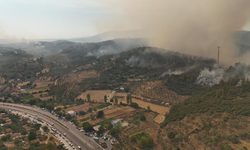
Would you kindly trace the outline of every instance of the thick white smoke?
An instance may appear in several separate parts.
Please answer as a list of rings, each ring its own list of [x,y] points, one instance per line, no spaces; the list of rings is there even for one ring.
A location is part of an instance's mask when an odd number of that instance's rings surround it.
[[[178,51],[189,54],[215,58],[217,57],[217,47],[221,46],[221,62],[228,64],[232,64],[238,61],[248,62],[248,59],[234,59],[238,52],[232,38],[234,32],[242,29],[246,25],[249,20],[250,14],[250,0],[213,0],[215,1],[207,0],[159,0],[155,1],[151,0],[127,0],[123,1],[111,0],[104,0],[105,4],[109,5],[111,9],[119,10],[124,16],[119,18],[114,16],[113,20],[109,17],[99,22],[98,21],[97,29],[101,29],[105,26],[110,28],[106,30],[144,29],[150,40],[150,44],[153,46],[157,46],[169,50]],[[117,26],[114,24],[120,21],[121,25]]]
[[[210,70],[208,68],[204,68],[200,73],[196,81],[196,84],[208,86],[213,86],[220,83],[222,81],[228,81],[229,79],[236,78],[234,77],[240,78],[239,82],[234,86],[238,87],[241,86],[242,82],[242,79],[250,81],[250,70],[249,66],[239,63],[235,64],[234,67],[224,68],[223,68],[216,66]]]

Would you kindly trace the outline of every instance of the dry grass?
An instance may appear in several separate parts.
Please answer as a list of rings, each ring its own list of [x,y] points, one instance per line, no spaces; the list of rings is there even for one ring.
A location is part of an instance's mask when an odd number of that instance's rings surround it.
[[[47,88],[49,84],[53,84],[53,82],[49,81],[36,81],[34,82],[37,86],[34,88],[37,89]]]
[[[109,90],[89,90],[87,91],[82,93],[78,96],[77,97],[76,99],[82,98],[83,99],[87,99],[87,97],[86,97],[88,93],[91,95],[91,101],[93,100],[99,102],[104,102],[104,96],[107,95],[111,94],[111,91]]]
[[[92,124],[94,124],[107,119],[112,118],[119,118],[125,116],[123,115],[127,115],[132,112],[136,110],[132,108],[127,106],[128,107],[120,107],[113,105],[111,106],[107,106],[112,109],[105,109],[104,112],[104,117],[102,118],[97,118],[99,119],[88,121]]]
[[[79,105],[71,107],[70,107],[64,110],[67,111],[65,112],[72,110],[76,111],[82,109],[87,109],[91,107],[95,107],[101,104],[91,103],[86,103],[84,104]]]
[[[78,77],[82,79],[89,78],[98,78],[100,76],[100,72],[99,74],[98,72],[94,70],[89,70],[91,71],[83,71],[77,74]]]
[[[169,113],[170,107],[161,106],[159,105],[153,104],[149,102],[144,101],[137,99],[133,98],[132,101],[136,103],[141,107],[147,109],[148,106],[150,106],[151,110],[156,112],[162,115],[166,115],[164,114]]]
[[[36,98],[39,98],[44,101],[45,101],[51,98],[52,100],[53,96],[48,96],[48,92],[42,92],[44,93],[37,93],[32,95]],[[44,96],[40,97],[41,94],[42,94]]]
[[[159,124],[163,122],[165,120],[165,116],[160,114],[158,115],[154,118],[154,121]]]
[[[173,103],[173,104],[178,103],[187,99],[189,97],[187,96],[183,96],[179,95],[172,91],[167,88],[162,82],[163,81],[156,81],[152,82],[146,82],[138,83],[133,86],[132,86],[131,90],[137,95],[142,97],[143,100],[146,96],[149,99],[156,99],[164,101],[164,102]]]
[[[24,81],[26,82],[18,83],[18,87],[19,85],[20,87],[28,84],[29,83],[31,82],[29,81]]]

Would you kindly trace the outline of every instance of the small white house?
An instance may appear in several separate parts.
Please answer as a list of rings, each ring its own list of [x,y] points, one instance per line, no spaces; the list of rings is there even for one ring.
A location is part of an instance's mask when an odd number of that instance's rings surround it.
[[[76,116],[76,112],[72,110],[71,110],[66,113],[70,114],[72,116]]]
[[[113,126],[114,127],[118,125],[118,124],[122,124],[122,123],[121,119],[118,119],[111,121],[111,123]]]

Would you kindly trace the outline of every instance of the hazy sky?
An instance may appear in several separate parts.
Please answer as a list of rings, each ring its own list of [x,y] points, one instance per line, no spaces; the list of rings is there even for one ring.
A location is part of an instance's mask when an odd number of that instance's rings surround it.
[[[106,5],[105,0],[0,0],[0,38],[25,38],[29,39],[34,38],[64,38],[81,37],[93,35],[102,32],[110,30],[115,29],[117,30],[119,26],[126,25],[126,17],[119,8],[113,5]],[[249,25],[244,29],[250,29],[250,25]],[[136,1],[134,4],[139,5],[143,5],[140,3],[136,4]],[[119,3],[119,0],[115,1]]]
[[[81,37],[93,35],[99,32],[95,27],[96,23],[104,18],[106,19],[109,17],[121,17],[122,15],[119,10],[111,9],[103,3],[98,3],[98,0],[0,0],[0,34],[1,38],[23,38],[21,37],[30,38],[60,38]]]

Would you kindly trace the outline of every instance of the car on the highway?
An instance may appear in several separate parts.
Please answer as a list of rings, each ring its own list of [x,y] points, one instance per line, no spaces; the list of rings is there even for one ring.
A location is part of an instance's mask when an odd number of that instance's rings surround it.
[[[78,146],[78,149],[81,150],[81,148],[82,147]]]

